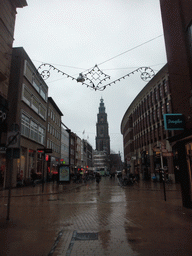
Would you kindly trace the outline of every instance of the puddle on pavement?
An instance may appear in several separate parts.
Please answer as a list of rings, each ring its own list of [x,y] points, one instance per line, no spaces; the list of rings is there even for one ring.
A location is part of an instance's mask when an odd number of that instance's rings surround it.
[[[116,196],[112,196],[109,202],[114,202],[112,203],[117,202],[126,202],[126,199],[124,195],[123,196],[121,195],[117,196],[119,195],[114,195]]]

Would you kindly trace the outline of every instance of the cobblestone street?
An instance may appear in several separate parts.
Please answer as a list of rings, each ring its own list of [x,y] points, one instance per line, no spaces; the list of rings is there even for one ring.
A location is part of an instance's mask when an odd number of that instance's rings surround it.
[[[188,209],[182,207],[181,194],[179,184],[166,184],[166,189],[167,201],[164,201],[163,186],[161,183],[154,183],[141,181],[133,186],[129,186],[124,188],[118,185],[117,179],[112,180],[108,177],[102,179],[99,185],[95,184],[95,180],[85,185],[78,185],[71,184],[57,187],[57,184],[46,184],[43,194],[41,186],[31,187],[12,190],[11,206],[10,211],[10,222],[6,221],[7,201],[7,191],[1,191],[0,208],[0,255],[41,256],[72,256],[76,255],[80,256],[87,255],[156,255],[192,255],[192,234],[191,236],[192,224],[191,220],[192,214],[192,210]]]

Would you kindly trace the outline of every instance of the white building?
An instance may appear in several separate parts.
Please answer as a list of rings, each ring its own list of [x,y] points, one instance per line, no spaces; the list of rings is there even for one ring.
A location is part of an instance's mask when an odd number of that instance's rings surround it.
[[[69,133],[65,128],[61,127],[61,163],[68,165],[69,163]]]

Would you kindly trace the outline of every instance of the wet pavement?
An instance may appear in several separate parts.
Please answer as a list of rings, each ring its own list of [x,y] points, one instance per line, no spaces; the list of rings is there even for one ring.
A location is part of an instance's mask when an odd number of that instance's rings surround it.
[[[6,222],[7,210],[7,197],[8,191],[0,191],[0,255],[5,256],[57,256],[120,255],[144,255],[148,256],[153,255],[175,255],[179,256],[192,255],[192,210],[188,209],[182,207],[181,193],[179,184],[166,184],[166,201],[164,201],[163,184],[141,181],[133,186],[123,187],[119,186],[117,178],[112,180],[108,177],[104,177],[98,186],[94,181],[85,185],[67,184],[69,185],[46,184],[42,193],[42,186],[20,188],[12,190],[10,214],[10,220]]]

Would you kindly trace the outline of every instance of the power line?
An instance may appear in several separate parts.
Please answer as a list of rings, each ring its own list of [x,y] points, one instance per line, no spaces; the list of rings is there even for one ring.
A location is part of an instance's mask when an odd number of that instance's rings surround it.
[[[164,35],[160,35],[143,43],[132,48],[128,50],[113,57],[105,61],[98,64],[99,65],[101,65],[109,61],[122,55],[137,48],[150,42]]]
[[[141,46],[142,46],[160,37],[164,35],[160,35],[147,41],[136,46],[121,53],[111,58],[107,59],[107,60],[100,63],[97,65],[101,65],[109,61],[122,55],[135,49],[140,47]],[[58,64],[51,64],[57,66],[61,66],[70,68],[83,70],[86,71],[90,69],[90,68],[88,69],[71,66]],[[34,60],[33,61],[39,62],[43,64],[43,62],[42,61]],[[123,68],[116,68],[119,69],[125,69]],[[114,70],[116,70],[115,68]]]

